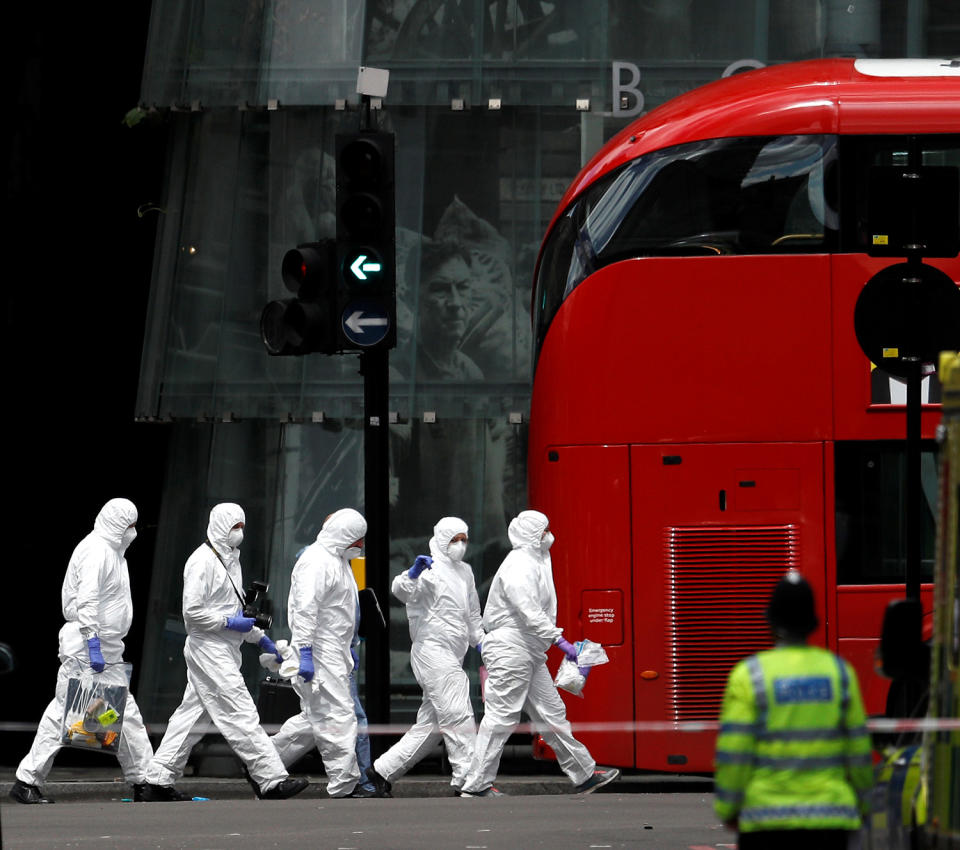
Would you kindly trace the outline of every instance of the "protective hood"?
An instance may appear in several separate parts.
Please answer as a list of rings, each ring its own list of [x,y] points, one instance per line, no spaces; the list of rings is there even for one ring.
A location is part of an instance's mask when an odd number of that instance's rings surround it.
[[[430,541],[431,554],[438,553],[449,560],[447,549],[453,537],[461,533],[468,534],[468,526],[462,519],[455,517],[444,517],[438,521],[433,530],[433,537]]]
[[[232,555],[233,549],[229,544],[227,538],[233,527],[240,522],[245,522],[245,515],[243,510],[239,505],[232,503],[219,503],[211,510],[207,530],[207,539],[222,556]]]
[[[533,549],[539,554],[542,535],[549,525],[549,520],[543,513],[532,510],[520,512],[510,523],[508,529],[508,536],[513,549]]]
[[[136,507],[132,502],[124,498],[114,498],[107,502],[100,511],[96,518],[94,525],[94,532],[109,543],[115,548],[120,548],[124,533],[130,525],[137,522],[138,514]]]
[[[349,546],[366,535],[367,529],[367,524],[364,518],[357,510],[346,508],[334,512],[324,523],[317,537],[317,542],[330,552],[342,557]]]

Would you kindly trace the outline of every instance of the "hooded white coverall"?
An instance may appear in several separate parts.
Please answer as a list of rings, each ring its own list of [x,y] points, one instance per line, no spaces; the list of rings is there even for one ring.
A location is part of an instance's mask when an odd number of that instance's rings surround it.
[[[230,547],[227,538],[232,528],[245,519],[242,507],[231,503],[220,503],[211,510],[206,541],[191,554],[184,567],[183,614],[187,635],[183,650],[187,668],[187,683],[182,701],[169,720],[165,735],[147,770],[147,783],[171,787],[181,777],[191,750],[210,729],[211,721],[246,766],[250,776],[264,793],[282,782],[288,775],[269,737],[261,727],[257,710],[240,671],[242,641],[257,643],[263,636],[263,631],[255,626],[246,633],[225,628],[227,618],[234,616],[242,606],[243,582],[238,548]]]
[[[546,667],[546,651],[563,632],[556,625],[557,602],[549,553],[541,550],[541,538],[549,523],[546,516],[536,511],[523,511],[511,521],[507,532],[513,548],[503,561],[491,585],[483,617],[486,630],[482,653],[488,676],[485,687],[485,712],[478,731],[473,760],[463,788],[465,792],[475,793],[489,788],[494,782],[504,745],[525,711],[546,742],[555,752],[560,767],[576,786],[593,776],[596,763],[585,747],[573,737],[563,702]]]
[[[61,728],[68,680],[87,672],[106,684],[129,686],[123,661],[124,639],[132,623],[133,609],[125,551],[133,536],[124,537],[128,527],[137,522],[137,508],[128,499],[116,498],[106,503],[97,515],[93,530],[73,549],[62,587],[62,609],[66,622],[59,632],[59,654],[61,665],[58,674],[55,695],[42,716],[31,749],[17,768],[17,780],[42,788],[61,743]],[[117,758],[129,784],[143,784],[152,749],[138,706],[128,691]],[[101,674],[93,673],[89,665],[88,639],[98,636],[106,667]]]
[[[272,740],[282,759],[289,764],[303,751],[302,734],[304,716],[309,722],[328,777],[327,793],[333,797],[348,796],[354,789],[360,777],[355,751],[357,722],[350,684],[353,661],[350,649],[355,629],[358,607],[358,590],[346,550],[366,535],[367,525],[362,515],[353,509],[340,509],[328,517],[316,539],[303,553],[294,566],[288,600],[288,622],[291,632],[291,643],[297,652],[311,646],[315,673],[311,683],[295,677],[294,687],[300,697],[302,712],[286,721]]]
[[[462,786],[472,758],[476,727],[469,695],[469,680],[462,666],[467,649],[485,639],[473,571],[467,563],[449,558],[447,550],[454,535],[468,532],[467,524],[457,517],[445,517],[437,523],[428,546],[434,563],[414,580],[405,570],[393,580],[392,591],[406,606],[412,643],[410,658],[414,674],[423,691],[423,698],[415,723],[396,744],[374,762],[374,769],[389,782],[405,773],[427,754],[442,735],[452,769],[451,785],[457,789]]]

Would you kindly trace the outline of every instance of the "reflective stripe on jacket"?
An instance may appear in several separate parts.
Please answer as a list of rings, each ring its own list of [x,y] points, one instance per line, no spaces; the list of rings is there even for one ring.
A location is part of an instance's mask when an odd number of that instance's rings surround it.
[[[742,832],[783,829],[858,829],[861,815],[869,812],[869,791],[872,785],[871,748],[856,674],[849,665],[825,649],[803,645],[779,647],[744,659],[731,671],[724,695],[715,759],[715,810],[721,821],[737,820]]]

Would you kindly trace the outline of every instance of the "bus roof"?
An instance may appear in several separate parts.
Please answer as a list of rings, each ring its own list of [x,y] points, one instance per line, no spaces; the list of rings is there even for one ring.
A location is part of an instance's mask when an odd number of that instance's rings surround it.
[[[960,60],[932,59],[870,59],[834,58],[783,64],[738,73],[702,86],[674,98],[641,117],[614,136],[579,173],[562,198],[551,224],[578,194],[603,175],[646,152],[697,140],[727,137],[796,134],[940,133],[960,131]]]

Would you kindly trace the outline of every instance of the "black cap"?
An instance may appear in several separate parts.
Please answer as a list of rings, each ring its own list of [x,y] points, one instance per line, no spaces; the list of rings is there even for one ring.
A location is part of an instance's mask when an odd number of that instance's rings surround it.
[[[775,630],[799,637],[805,637],[815,630],[819,622],[815,612],[814,597],[810,584],[795,570],[790,570],[778,582],[773,591],[766,612],[766,617],[771,627]]]

